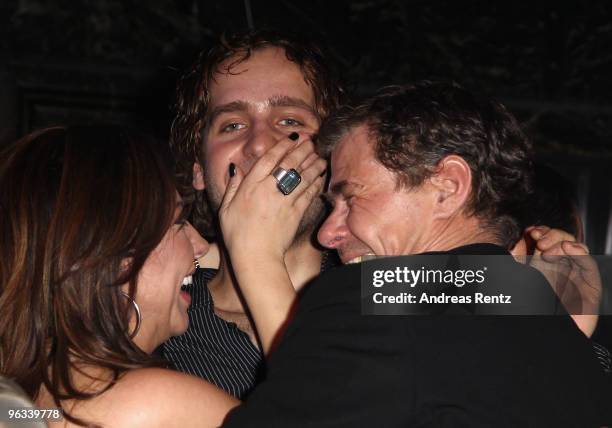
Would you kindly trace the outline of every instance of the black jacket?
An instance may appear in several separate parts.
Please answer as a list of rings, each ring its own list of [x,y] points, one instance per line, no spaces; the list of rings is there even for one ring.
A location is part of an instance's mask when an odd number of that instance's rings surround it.
[[[335,269],[319,277],[302,297],[294,319],[270,361],[267,377],[254,391],[247,401],[230,413],[224,427],[481,427],[599,427],[611,423],[612,398],[609,394],[609,379],[598,364],[590,342],[576,327],[569,316],[367,316],[361,314],[360,265],[350,265]],[[496,279],[500,290],[511,290],[517,278],[544,294],[552,292],[546,280],[535,270],[514,262],[504,249],[487,244],[456,248],[455,254],[506,254],[515,274]]]

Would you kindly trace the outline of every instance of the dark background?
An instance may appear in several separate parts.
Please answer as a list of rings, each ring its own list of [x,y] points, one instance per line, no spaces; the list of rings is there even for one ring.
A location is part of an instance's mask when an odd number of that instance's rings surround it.
[[[519,118],[535,144],[539,159],[546,160],[575,183],[588,244],[593,254],[612,254],[612,1],[416,1],[382,0],[360,1],[335,0],[285,1],[227,0],[216,2],[197,0],[2,0],[0,7],[0,146],[35,128],[56,124],[92,122],[129,123],[166,138],[169,125],[174,85],[180,71],[191,62],[199,50],[209,47],[223,31],[272,26],[310,34],[329,48],[354,92],[365,95],[384,85],[424,78],[451,78],[502,100]]]

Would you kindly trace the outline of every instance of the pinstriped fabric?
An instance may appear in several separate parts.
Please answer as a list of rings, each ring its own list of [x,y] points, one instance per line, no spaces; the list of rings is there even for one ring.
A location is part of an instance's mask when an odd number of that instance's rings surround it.
[[[612,373],[612,357],[608,349],[596,342],[592,342],[593,347],[596,355],[605,373],[609,374]]]
[[[243,332],[233,323],[227,322],[214,314],[214,305],[207,284],[218,273],[217,269],[198,269],[193,276],[193,285],[182,287],[191,294],[192,302],[188,312],[190,324],[185,334],[171,338],[162,346],[163,357],[172,363],[177,370],[198,376],[216,385],[237,398],[243,399],[263,377],[264,371],[263,356],[250,340],[247,334]],[[341,264],[336,252],[323,251],[321,263],[321,272]]]
[[[171,338],[163,346],[163,357],[173,363],[175,368],[183,372],[198,376],[212,383],[238,398],[243,398],[254,386],[262,375],[263,367],[263,358],[259,350],[253,345],[248,336],[233,323],[225,321],[214,314],[213,302],[206,283],[218,273],[216,269],[198,269],[193,276],[193,286],[183,287],[192,295],[192,303],[188,311],[190,325],[185,334]]]

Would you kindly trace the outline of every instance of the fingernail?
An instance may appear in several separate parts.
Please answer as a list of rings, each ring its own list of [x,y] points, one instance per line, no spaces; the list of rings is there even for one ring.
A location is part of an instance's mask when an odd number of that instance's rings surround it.
[[[236,167],[234,163],[230,163],[229,168],[229,173],[230,177],[233,177],[236,173]]]
[[[297,141],[299,138],[299,134],[297,132],[293,132],[287,137],[290,139],[294,141]]]
[[[536,230],[531,233],[533,238],[536,239],[537,239],[541,238],[542,234],[542,232],[538,230]]]

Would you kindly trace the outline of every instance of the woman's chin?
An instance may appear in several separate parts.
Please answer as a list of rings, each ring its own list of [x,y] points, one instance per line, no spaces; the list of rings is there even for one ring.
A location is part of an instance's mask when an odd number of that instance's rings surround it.
[[[175,324],[171,330],[170,335],[171,336],[178,336],[183,334],[187,331],[189,324],[189,319],[186,313],[182,315],[180,321],[176,323]]]

